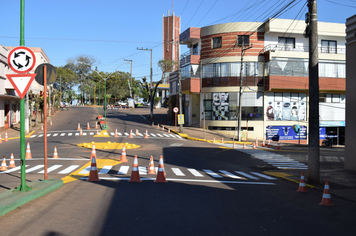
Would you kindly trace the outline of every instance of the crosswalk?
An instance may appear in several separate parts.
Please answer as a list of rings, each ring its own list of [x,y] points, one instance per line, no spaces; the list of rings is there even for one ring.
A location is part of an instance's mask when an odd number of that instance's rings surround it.
[[[260,179],[275,180],[276,178],[260,173],[256,172],[231,171],[223,170],[217,170],[205,169],[199,170],[192,168],[174,167],[169,168],[165,168],[166,175],[170,177],[179,177],[196,178],[203,179],[207,177],[212,177],[217,179],[228,178],[236,179],[241,180],[258,180]],[[109,175],[127,176],[131,174],[132,167],[124,165],[118,166],[107,165],[100,168],[98,168],[98,174],[100,175],[111,174]],[[49,165],[47,169],[47,173],[65,175],[67,175],[78,169],[81,166],[77,165],[72,165],[66,166],[57,164],[55,165]],[[44,164],[31,166],[32,165],[26,165],[26,173],[31,174],[44,174]],[[9,169],[5,171],[0,171],[0,174],[13,173],[20,173],[20,166]],[[143,166],[138,166],[139,174],[143,176],[148,175],[148,171],[147,167]],[[77,175],[88,175],[90,171],[91,166],[89,165],[80,171]],[[156,173],[157,173],[159,167],[155,167]]]
[[[176,134],[166,133],[148,133],[147,137],[152,138],[156,138],[175,139],[183,139],[182,137]],[[55,133],[49,133],[48,132],[47,137],[64,137],[81,136],[79,132],[57,132],[59,133],[53,132]],[[96,135],[96,132],[86,132],[82,131],[82,136],[92,136]],[[129,137],[130,134],[127,132],[118,132],[118,136],[121,137]],[[144,134],[142,133],[138,133],[137,135],[134,133],[132,134],[134,138],[144,138]],[[36,135],[31,135],[30,139],[31,138],[40,138],[44,136],[44,134],[34,134]],[[114,137],[116,133],[112,132],[108,132],[108,136]]]

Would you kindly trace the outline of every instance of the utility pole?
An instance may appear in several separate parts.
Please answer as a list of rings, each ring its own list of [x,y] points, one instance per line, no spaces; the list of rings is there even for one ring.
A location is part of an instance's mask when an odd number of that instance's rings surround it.
[[[152,88],[153,79],[152,62],[152,49],[144,48],[146,49],[142,48],[137,48],[137,50],[150,51],[151,51],[151,55],[150,59],[151,57],[150,64],[151,67],[150,72],[150,91],[151,99],[150,104],[151,102],[150,116],[152,120],[153,118],[153,105],[154,99],[153,95],[154,96]]]
[[[309,24],[307,27],[306,34],[309,38],[309,120],[308,124],[309,128],[309,132],[308,137],[309,141],[308,162],[308,183],[320,184],[320,178],[319,174],[320,168],[320,147],[319,141],[320,137],[319,130],[319,85],[318,62],[318,39],[317,16],[317,0],[308,0],[309,14]]]
[[[128,60],[124,59],[124,61],[126,61],[130,62],[131,66],[130,75],[129,85],[130,93],[130,98],[132,98],[132,85],[131,87],[132,83],[132,63],[133,61],[132,60]]]

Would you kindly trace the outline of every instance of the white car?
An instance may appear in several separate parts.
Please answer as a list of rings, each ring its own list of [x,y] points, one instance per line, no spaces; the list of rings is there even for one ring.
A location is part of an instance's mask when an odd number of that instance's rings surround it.
[[[127,106],[127,103],[125,102],[120,101],[115,103],[117,104],[115,105],[122,106]]]

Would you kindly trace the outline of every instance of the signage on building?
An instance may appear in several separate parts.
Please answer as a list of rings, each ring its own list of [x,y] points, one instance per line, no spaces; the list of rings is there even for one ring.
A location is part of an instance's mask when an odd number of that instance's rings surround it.
[[[277,135],[279,136],[279,140],[298,140],[300,136],[300,139],[306,139],[307,130],[305,126],[300,126],[300,133],[298,134],[294,131],[293,126],[268,126],[266,130],[266,135],[267,139],[273,139],[271,138]]]
[[[184,114],[179,114],[178,117],[178,123],[179,125],[184,124]]]

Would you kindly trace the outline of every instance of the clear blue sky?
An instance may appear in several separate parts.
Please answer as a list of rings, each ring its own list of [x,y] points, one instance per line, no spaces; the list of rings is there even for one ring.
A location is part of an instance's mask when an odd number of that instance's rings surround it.
[[[130,68],[129,64],[121,65],[125,59],[133,59],[133,76],[139,79],[144,76],[150,77],[150,59],[149,52],[137,51],[136,47],[153,48],[153,67],[154,81],[159,80],[161,73],[156,63],[162,58],[162,16],[167,14],[167,10],[172,11],[172,0],[25,0],[25,46],[32,47],[42,47],[53,65],[58,66],[66,65],[66,59],[83,54],[93,56],[97,61],[98,70],[112,72],[119,66],[119,70],[129,72]],[[173,8],[176,15],[181,17],[181,32],[190,27],[201,27],[221,23],[243,21],[251,22],[256,21],[261,22],[272,16],[284,5],[291,0],[175,0]],[[20,28],[20,0],[0,0],[2,24],[0,28],[0,44],[6,46],[19,46]],[[326,22],[345,23],[347,18],[356,14],[356,0],[318,0],[318,20]],[[306,0],[297,0],[294,7],[277,18],[304,20],[304,16],[307,11]],[[180,50],[182,54],[188,49],[183,45]]]

